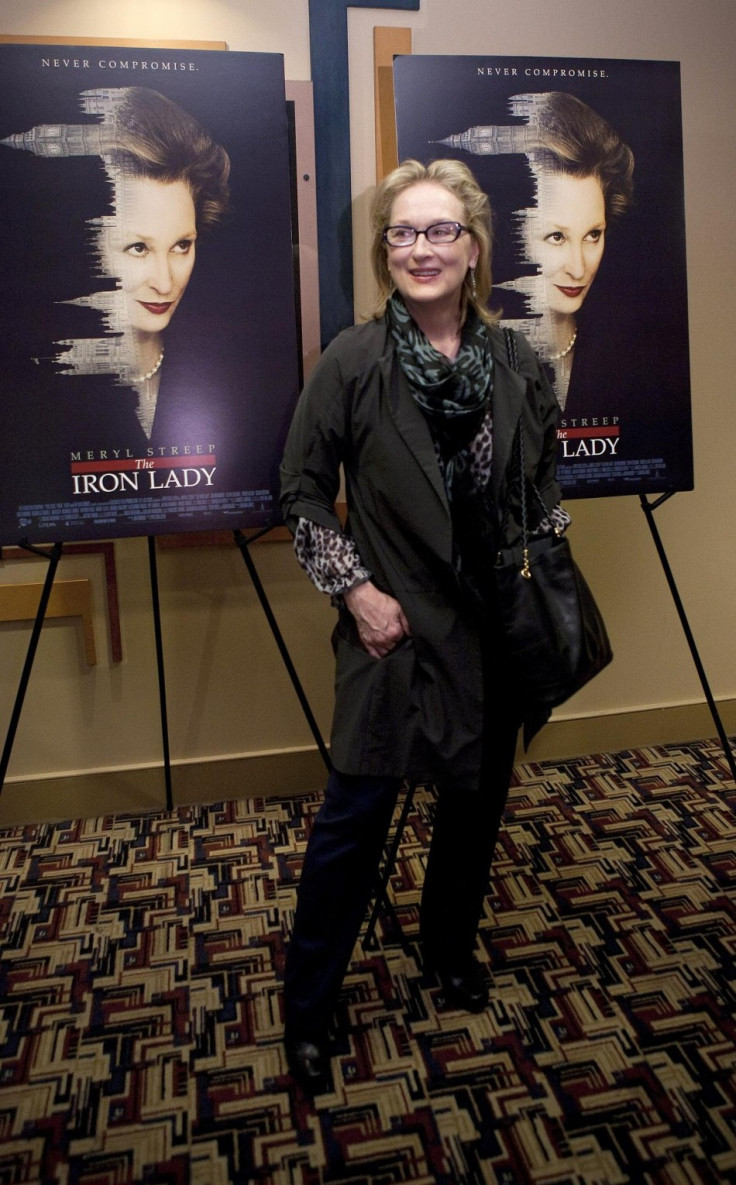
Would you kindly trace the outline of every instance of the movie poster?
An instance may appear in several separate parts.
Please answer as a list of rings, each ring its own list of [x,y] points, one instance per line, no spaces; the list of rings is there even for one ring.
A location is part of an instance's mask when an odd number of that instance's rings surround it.
[[[0,396],[4,443],[0,491],[0,544],[268,526],[277,521],[278,463],[299,388],[291,234],[289,160],[282,56],[276,54],[15,44],[0,46],[0,192],[4,245],[0,257],[3,327]]]
[[[468,164],[489,196],[494,215],[492,308],[502,310],[503,323],[525,332],[543,362],[560,406],[558,473],[566,498],[671,491],[693,488],[679,63],[621,60],[408,56],[395,59],[395,85],[399,159],[454,157]]]

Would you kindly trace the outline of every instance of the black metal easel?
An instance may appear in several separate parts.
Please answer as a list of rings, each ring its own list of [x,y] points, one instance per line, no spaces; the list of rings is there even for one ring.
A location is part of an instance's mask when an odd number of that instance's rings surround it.
[[[0,793],[3,788],[43,625],[59,561],[62,556],[63,544],[59,541],[47,549],[33,545],[22,539],[17,546],[48,561],[49,565],[32,629],[31,635],[0,762]],[[171,775],[161,623],[155,548],[155,539],[149,536],[148,545],[159,689],[167,810],[173,807]]]
[[[249,550],[249,544],[262,537],[273,528],[267,527],[248,538],[239,530],[234,531],[234,539],[242,555],[272,633],[306,718],[328,771],[332,768],[329,755],[315,719]],[[148,547],[158,676],[167,810],[173,809],[173,802],[165,674],[155,542],[155,537],[148,537]]]
[[[63,544],[59,541],[46,550],[23,540],[18,545],[25,550],[47,560],[49,564],[37,611],[0,762],[0,793],[3,787],[43,625],[59,561],[62,555]],[[249,550],[249,544],[268,532],[269,527],[248,538],[239,530],[235,532],[235,540],[240,550],[282,658],[327,769],[331,769],[329,754],[292,661]],[[173,799],[165,672],[155,537],[149,536],[147,540],[158,680],[166,802],[167,810],[173,809]]]
[[[383,868],[376,886],[373,906],[362,942],[364,950],[372,951],[378,948],[378,942],[375,936],[375,932],[380,912],[385,909],[389,914],[397,929],[402,948],[408,952],[410,948],[410,943],[406,936],[388,892],[404,830],[414,799],[414,795],[417,787],[415,783],[406,783],[404,798],[400,815],[395,827],[391,844],[385,858]]]
[[[21,714],[39,639],[63,545],[59,541],[48,549],[40,548],[22,540],[19,547],[47,560],[49,564],[37,611],[12,713],[0,764],[0,792],[3,787]]]
[[[166,801],[167,810],[173,810],[173,800],[168,723],[163,646],[155,542],[155,537],[149,536],[147,540],[148,546],[150,580],[152,593],[152,603],[159,689],[159,694]]]
[[[3,787],[34,661],[63,545],[59,542],[48,549],[38,547],[21,540],[20,547],[47,560],[49,564],[30,639],[0,763],[0,793]],[[242,554],[260,602],[301,705],[327,769],[332,768],[328,752],[281,633],[249,550],[249,544],[267,532],[270,527],[247,540],[241,531],[235,531],[235,540]],[[155,537],[147,538],[158,680],[162,739],[163,764],[167,810],[173,809],[173,800],[165,672]]]
[[[654,511],[671,497],[675,491],[671,491],[650,502],[644,494],[639,495],[641,504],[683,629],[716,729],[720,741],[733,778],[736,783],[736,761],[713,696],[706,675],[677,587],[661,538],[654,520]]]
[[[266,594],[250,552],[250,544],[261,538],[273,528],[268,527],[247,538],[239,528],[234,531],[235,541],[240,551],[284,663],[327,770],[331,770],[331,761],[325,744],[300,681]]]

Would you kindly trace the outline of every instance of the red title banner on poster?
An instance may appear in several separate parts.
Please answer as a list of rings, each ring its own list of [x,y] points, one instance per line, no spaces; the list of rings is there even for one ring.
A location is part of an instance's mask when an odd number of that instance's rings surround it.
[[[117,460],[109,460],[105,459],[73,462],[69,468],[72,474],[142,470],[191,466],[194,456],[171,457],[146,457]],[[196,456],[197,463],[201,465],[216,465],[216,458],[213,452],[206,455]]]

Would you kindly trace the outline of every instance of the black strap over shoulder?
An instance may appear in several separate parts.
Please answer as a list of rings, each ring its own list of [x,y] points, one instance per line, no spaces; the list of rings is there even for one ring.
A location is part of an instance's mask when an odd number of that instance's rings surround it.
[[[523,416],[520,414],[515,434],[515,438],[520,488],[522,542],[525,550],[527,546],[528,538],[527,479],[525,475],[525,465]],[[512,369],[518,373],[519,368],[516,336],[514,331],[505,326],[503,330],[505,340],[509,364]],[[535,501],[545,516],[548,512],[537,486],[532,481],[528,482]],[[504,512],[502,528],[504,536],[508,525],[509,507],[507,503]]]
[[[516,338],[514,331],[508,327],[504,327],[503,331],[506,344],[507,353],[509,364],[512,370],[518,372],[519,368]]]

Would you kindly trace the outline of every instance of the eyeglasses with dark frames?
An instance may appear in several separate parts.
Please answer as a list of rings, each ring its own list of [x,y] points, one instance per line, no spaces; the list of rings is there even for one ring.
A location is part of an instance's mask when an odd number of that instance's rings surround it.
[[[389,246],[398,247],[406,247],[414,245],[420,235],[425,235],[429,243],[433,245],[444,245],[454,243],[462,233],[471,229],[457,222],[438,222],[424,229],[420,229],[404,225],[396,225],[385,228],[381,237]]]

